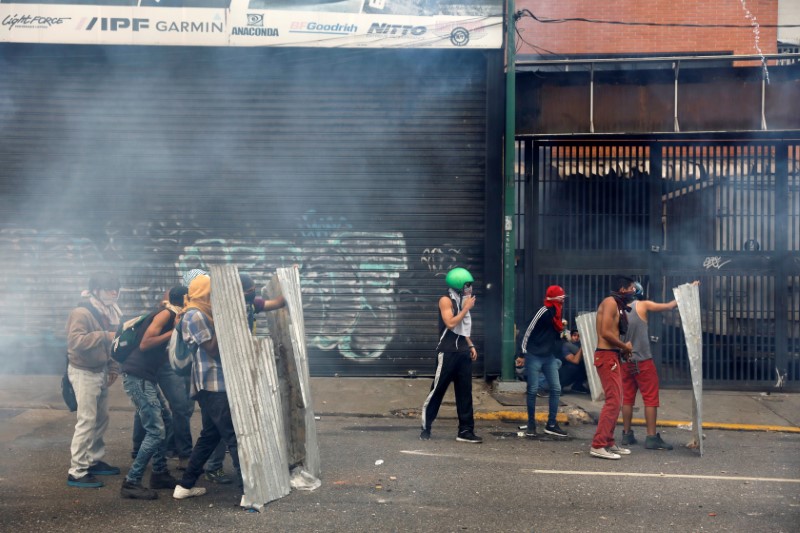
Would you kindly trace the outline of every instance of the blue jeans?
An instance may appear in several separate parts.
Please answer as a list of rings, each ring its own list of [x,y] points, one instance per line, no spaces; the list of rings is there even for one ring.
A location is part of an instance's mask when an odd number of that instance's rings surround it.
[[[543,390],[549,390],[548,382],[545,376],[544,372],[540,372],[539,377],[539,388]],[[560,359],[556,359],[556,368],[560,370],[562,366],[562,362]]]
[[[552,427],[556,422],[556,417],[558,410],[561,392],[561,388],[558,371],[558,360],[554,355],[544,356],[539,356],[528,354],[525,357],[525,367],[527,379],[527,401],[528,423],[529,430],[535,428],[535,413],[536,395],[539,385],[539,372],[543,373],[549,385],[549,408],[547,425]]]
[[[167,472],[166,451],[166,438],[165,424],[162,413],[166,410],[166,401],[155,382],[146,380],[127,374],[123,374],[123,388],[136,408],[136,412],[145,431],[145,435],[134,461],[126,477],[126,481],[139,484],[152,457],[154,473]]]
[[[159,386],[169,405],[170,418],[165,417],[167,450],[173,450],[179,458],[188,458],[191,454],[193,444],[190,425],[190,421],[194,410],[194,401],[189,396],[189,376],[178,376],[168,363],[159,369],[157,376]],[[145,431],[138,416],[135,416],[133,430],[133,456],[135,456],[144,437]]]

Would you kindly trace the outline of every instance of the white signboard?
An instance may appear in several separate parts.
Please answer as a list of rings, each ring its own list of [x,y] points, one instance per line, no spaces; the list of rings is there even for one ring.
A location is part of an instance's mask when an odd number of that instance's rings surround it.
[[[256,0],[51,0],[47,3],[22,0],[0,0],[0,42],[15,42],[120,45],[321,47],[370,48],[501,48],[503,41],[503,0],[306,0],[284,1]]]

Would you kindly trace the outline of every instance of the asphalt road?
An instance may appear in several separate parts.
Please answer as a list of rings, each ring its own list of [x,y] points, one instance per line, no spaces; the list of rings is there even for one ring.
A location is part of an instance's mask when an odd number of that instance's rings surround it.
[[[589,425],[568,428],[573,438],[566,440],[518,438],[513,424],[481,423],[476,430],[486,439],[480,446],[455,442],[455,420],[436,421],[432,441],[420,442],[415,419],[324,417],[318,424],[323,472],[322,487],[312,492],[296,492],[267,506],[262,513],[247,512],[238,507],[239,496],[235,487],[210,485],[207,496],[181,501],[172,500],[170,491],[163,491],[157,501],[122,500],[118,495],[123,476],[105,477],[109,484],[102,489],[78,489],[65,486],[74,416],[64,411],[33,411],[0,414],[0,532],[96,531],[168,531],[172,532],[263,531],[490,531],[494,532],[595,531],[699,531],[798,532],[800,523],[800,434],[706,430],[704,457],[680,445],[672,452],[644,450],[634,446],[632,455],[615,462],[592,458],[587,454],[594,427]],[[114,412],[107,436],[108,462],[128,470],[132,412]],[[688,432],[670,428],[661,435],[675,445],[689,440]],[[28,430],[14,430],[23,421]]]

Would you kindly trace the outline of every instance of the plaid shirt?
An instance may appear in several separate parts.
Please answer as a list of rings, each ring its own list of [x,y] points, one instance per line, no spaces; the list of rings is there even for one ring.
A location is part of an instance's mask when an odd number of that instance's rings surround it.
[[[212,392],[225,392],[226,389],[221,361],[210,357],[201,344],[212,339],[215,334],[213,327],[203,313],[196,309],[188,309],[181,321],[181,331],[184,341],[193,347],[197,345],[197,350],[193,357],[192,374],[192,389],[191,396],[194,397],[199,391],[204,390]]]

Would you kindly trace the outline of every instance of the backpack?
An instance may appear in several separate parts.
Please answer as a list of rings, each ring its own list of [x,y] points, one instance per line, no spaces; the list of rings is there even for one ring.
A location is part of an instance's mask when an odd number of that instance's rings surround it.
[[[180,320],[173,330],[168,345],[168,356],[170,365],[177,375],[186,376],[191,373],[193,356],[197,349],[196,345],[192,346],[184,341],[181,329],[182,329]]]
[[[145,332],[152,322],[155,316],[161,310],[158,310],[135,317],[121,324],[118,329],[112,343],[111,354],[111,358],[119,363],[123,363],[128,357],[140,344]]]

